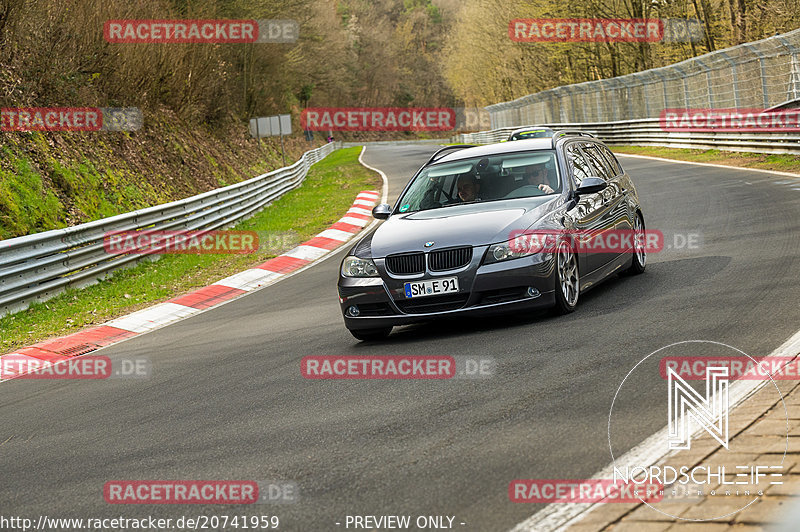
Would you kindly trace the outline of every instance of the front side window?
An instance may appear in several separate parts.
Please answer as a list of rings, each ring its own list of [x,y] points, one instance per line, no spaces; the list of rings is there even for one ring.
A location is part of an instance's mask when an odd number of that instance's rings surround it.
[[[556,194],[563,190],[554,151],[548,149],[472,158],[432,165],[421,172],[398,202],[397,211],[402,213],[433,209],[479,202],[486,202]]]
[[[602,178],[607,181],[614,177],[615,173],[606,159],[598,150],[597,145],[589,143],[585,143],[583,149],[588,163],[592,170],[591,172],[593,176]]]
[[[576,187],[579,187],[584,179],[593,175],[593,172],[583,155],[576,144],[570,144],[565,150],[568,167],[571,174],[575,182]]]

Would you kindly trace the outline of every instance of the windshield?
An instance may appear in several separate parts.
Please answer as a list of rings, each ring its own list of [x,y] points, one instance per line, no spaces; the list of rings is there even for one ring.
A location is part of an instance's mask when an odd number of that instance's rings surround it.
[[[433,209],[469,203],[482,202],[556,194],[561,191],[561,181],[554,150],[537,150],[469,159],[433,165],[422,171],[398,202],[398,211],[402,213]]]
[[[518,140],[534,138],[552,137],[552,131],[547,129],[536,129],[534,130],[528,130],[520,132],[517,132],[512,135],[510,140]]]

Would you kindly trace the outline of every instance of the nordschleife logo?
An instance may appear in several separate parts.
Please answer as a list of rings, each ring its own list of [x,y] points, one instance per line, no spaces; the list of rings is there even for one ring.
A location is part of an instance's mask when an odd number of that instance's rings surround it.
[[[728,413],[729,406],[728,385],[728,367],[707,366],[706,377],[705,398],[695,390],[672,368],[667,368],[668,382],[668,440],[670,449],[689,449],[691,445],[692,419],[726,449],[728,449],[729,430]]]
[[[635,363],[623,378],[612,400],[608,423],[608,442],[612,460],[610,475],[615,486],[631,489],[657,485],[659,491],[649,498],[639,497],[640,501],[654,511],[678,520],[703,521],[725,518],[748,508],[774,485],[783,483],[785,455],[788,449],[788,412],[775,378],[790,361],[776,353],[755,358],[734,347],[715,341],[690,340],[675,343],[656,350]],[[763,372],[765,376],[758,379],[748,378]]]

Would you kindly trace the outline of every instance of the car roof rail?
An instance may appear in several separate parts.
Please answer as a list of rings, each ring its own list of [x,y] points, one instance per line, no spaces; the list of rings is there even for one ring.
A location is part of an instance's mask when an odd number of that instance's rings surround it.
[[[581,136],[591,138],[597,138],[592,134],[585,131],[571,129],[563,129],[554,131],[552,136],[553,144],[554,145],[558,138],[565,136]]]
[[[477,145],[463,144],[456,145],[446,146],[436,151],[425,164],[423,167],[425,167],[439,159],[440,154],[453,150],[463,149],[466,148],[477,147]]]

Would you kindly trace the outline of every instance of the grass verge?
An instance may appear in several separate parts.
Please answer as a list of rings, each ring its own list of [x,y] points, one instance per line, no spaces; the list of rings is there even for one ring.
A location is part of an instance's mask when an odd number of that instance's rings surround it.
[[[156,261],[144,261],[133,267],[117,271],[103,281],[82,289],[71,289],[44,303],[35,303],[29,309],[0,318],[0,354],[55,336],[62,336],[89,326],[101,324],[112,319],[213,283],[220,279],[261,263],[284,252],[318,233],[339,219],[351,205],[358,192],[365,189],[380,190],[380,177],[357,162],[361,147],[355,147],[335,151],[313,166],[301,187],[291,191],[250,219],[239,223],[234,229],[259,232],[260,247],[257,253],[245,255],[165,255]]]
[[[612,150],[617,153],[651,156],[693,162],[710,163],[738,167],[782,171],[800,174],[800,156],[785,154],[762,154],[713,150],[678,149],[674,148],[631,146],[612,146]]]

